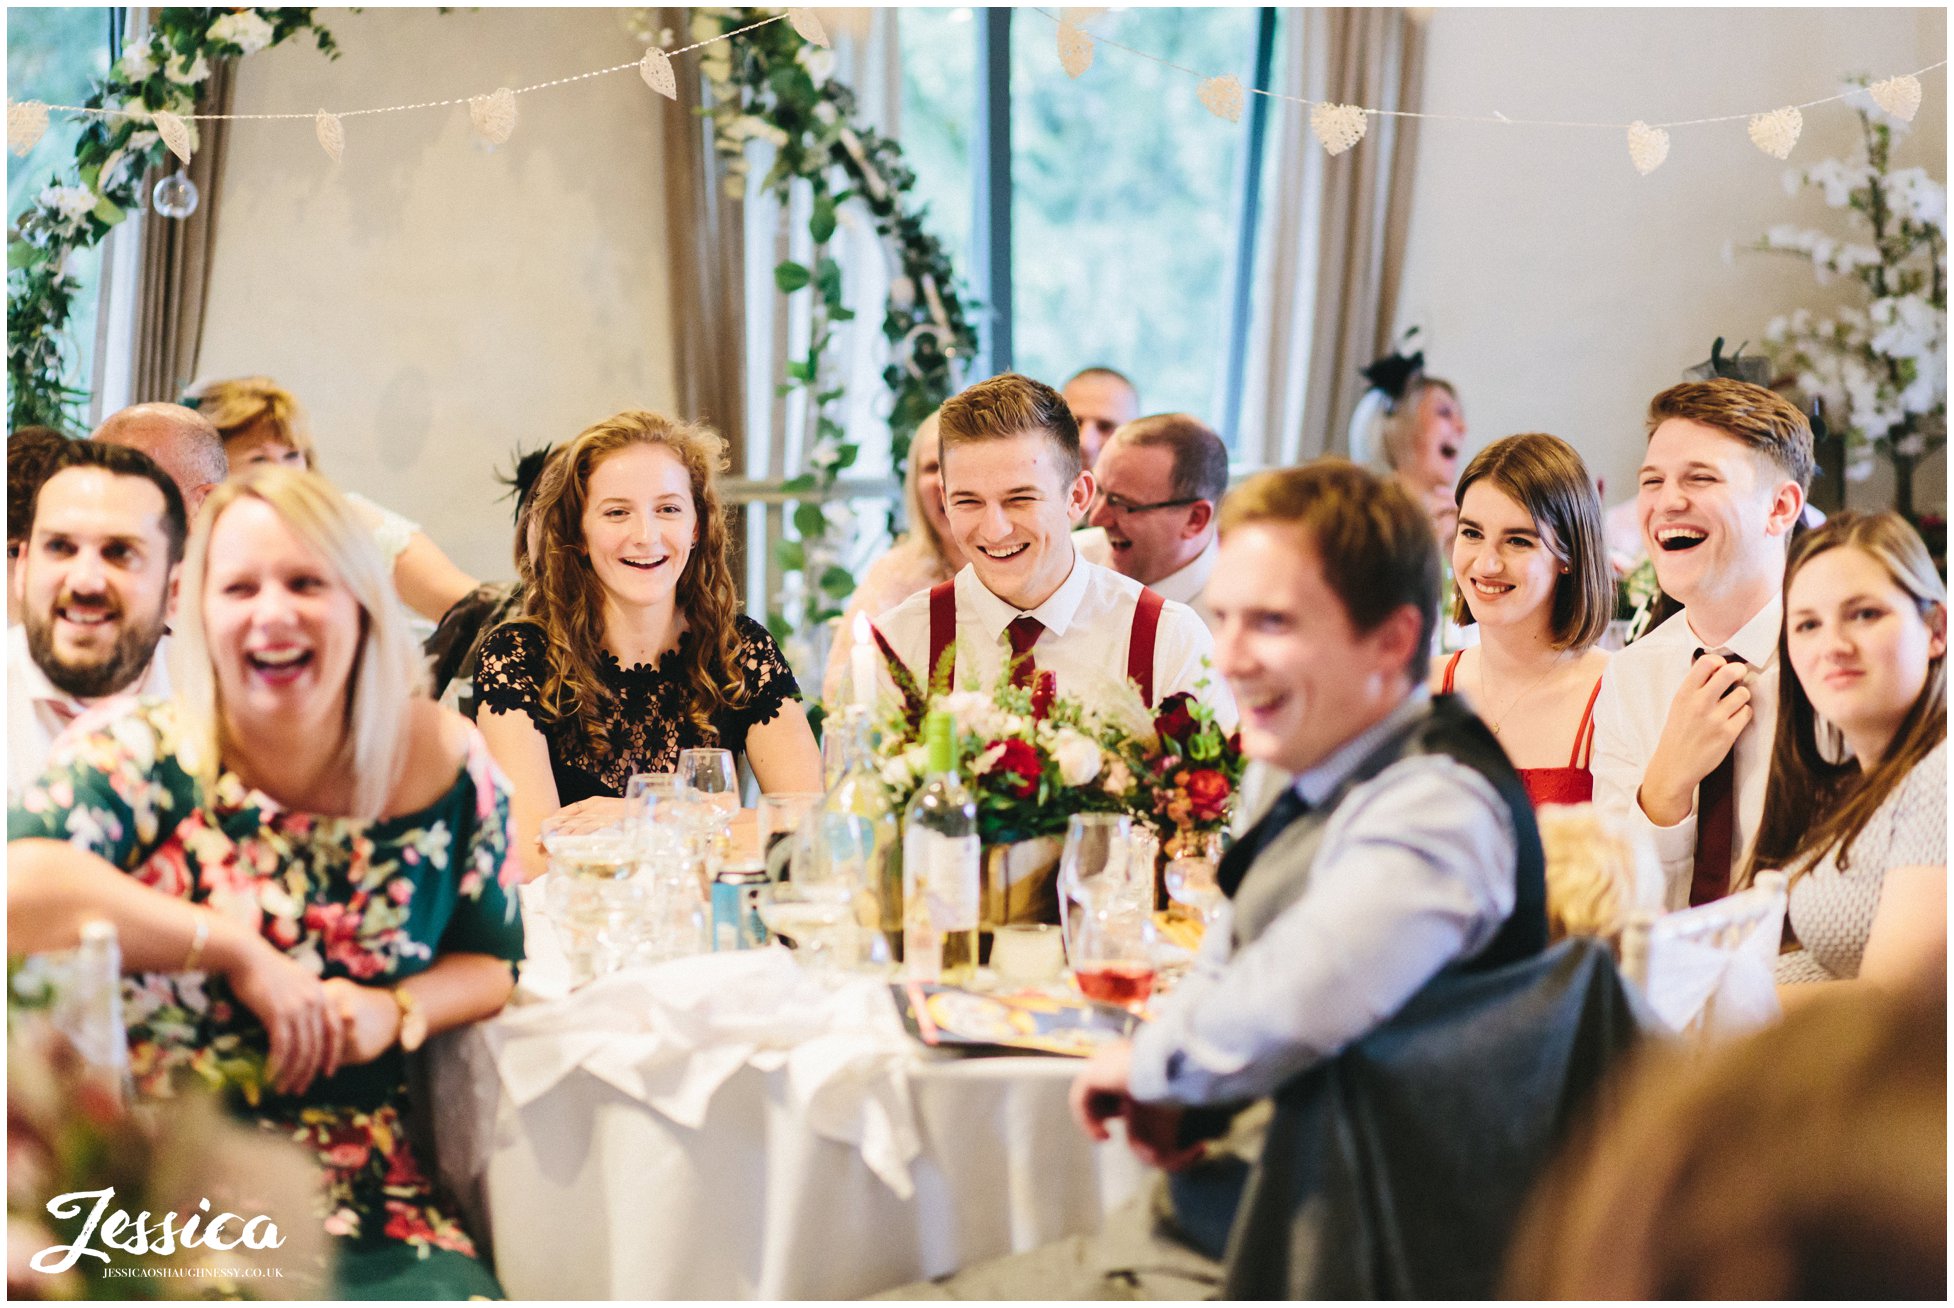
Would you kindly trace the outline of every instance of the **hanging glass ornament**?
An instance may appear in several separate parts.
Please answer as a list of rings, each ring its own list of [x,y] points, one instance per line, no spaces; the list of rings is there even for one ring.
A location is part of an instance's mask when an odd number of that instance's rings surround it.
[[[156,213],[172,219],[183,219],[195,212],[200,201],[199,190],[183,171],[180,170],[159,180],[152,191],[152,203]]]

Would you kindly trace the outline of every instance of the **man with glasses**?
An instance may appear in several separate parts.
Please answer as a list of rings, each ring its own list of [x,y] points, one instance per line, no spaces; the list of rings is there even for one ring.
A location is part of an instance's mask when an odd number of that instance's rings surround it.
[[[1102,449],[1093,470],[1096,489],[1086,521],[1104,532],[1110,567],[1156,591],[1164,598],[1189,605],[1212,630],[1214,619],[1202,600],[1217,554],[1216,511],[1228,481],[1227,450],[1215,432],[1188,414],[1160,414],[1137,419],[1117,429]]]

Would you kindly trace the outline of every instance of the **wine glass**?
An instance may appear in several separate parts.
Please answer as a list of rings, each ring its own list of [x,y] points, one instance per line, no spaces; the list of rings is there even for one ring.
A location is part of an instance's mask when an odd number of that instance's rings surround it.
[[[835,812],[815,812],[801,827],[793,845],[793,880],[810,899],[830,908],[835,916],[823,939],[811,943],[821,947],[831,947],[838,963],[852,967],[856,961],[861,901],[870,891],[875,849],[875,831],[870,821],[857,815]]]
[[[1082,994],[1097,1001],[1121,1005],[1139,1014],[1152,993],[1156,971],[1146,911],[1129,905],[1116,910],[1074,914],[1064,932],[1068,964]]]
[[[1169,897],[1192,909],[1199,915],[1204,927],[1212,926],[1215,915],[1225,898],[1218,883],[1219,835],[1210,835],[1199,838],[1169,861],[1164,869],[1163,880]]]
[[[785,847],[789,838],[799,831],[825,798],[823,792],[780,792],[760,795],[758,809],[758,823],[763,857],[766,861],[770,877],[778,881],[789,855]]]
[[[680,751],[678,777],[696,811],[691,815],[707,836],[708,858],[724,859],[730,847],[732,820],[739,808],[738,776],[732,751],[721,748],[694,748]]]
[[[1109,910],[1127,888],[1131,861],[1131,820],[1124,814],[1077,814],[1070,818],[1059,864],[1059,883],[1062,918],[1067,900],[1075,901],[1089,913],[1098,914]]]

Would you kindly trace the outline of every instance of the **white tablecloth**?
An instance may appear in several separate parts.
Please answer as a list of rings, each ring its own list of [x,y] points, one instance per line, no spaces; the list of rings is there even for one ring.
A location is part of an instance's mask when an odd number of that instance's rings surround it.
[[[1146,1173],[1120,1142],[1094,1147],[1071,1123],[1065,1097],[1076,1062],[1043,1058],[946,1059],[906,1037],[885,987],[867,981],[825,987],[804,976],[783,949],[711,955],[617,975],[565,996],[553,939],[530,913],[532,964],[513,1005],[495,1020],[448,1034],[432,1044],[429,1071],[440,1175],[492,1252],[504,1289],[515,1298],[853,1298],[1096,1228],[1105,1213],[1139,1189]]]

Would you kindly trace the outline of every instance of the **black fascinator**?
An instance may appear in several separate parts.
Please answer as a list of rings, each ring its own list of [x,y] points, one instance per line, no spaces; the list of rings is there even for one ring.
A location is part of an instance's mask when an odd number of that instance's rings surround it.
[[[1724,338],[1719,337],[1714,341],[1709,359],[1686,370],[1684,374],[1686,380],[1700,381],[1719,377],[1767,386],[1770,378],[1770,365],[1768,360],[1761,356],[1742,357],[1742,351],[1749,342],[1741,343],[1729,358],[1723,357]]]
[[[1372,388],[1384,392],[1394,403],[1402,398],[1410,381],[1423,370],[1424,358],[1422,351],[1406,354],[1402,351],[1418,333],[1419,328],[1414,327],[1407,331],[1398,348],[1360,370]]]
[[[510,490],[503,498],[513,498],[515,502],[515,518],[519,521],[522,512],[529,500],[539,478],[553,451],[553,446],[546,444],[528,452],[517,451],[512,473],[497,478]]]

